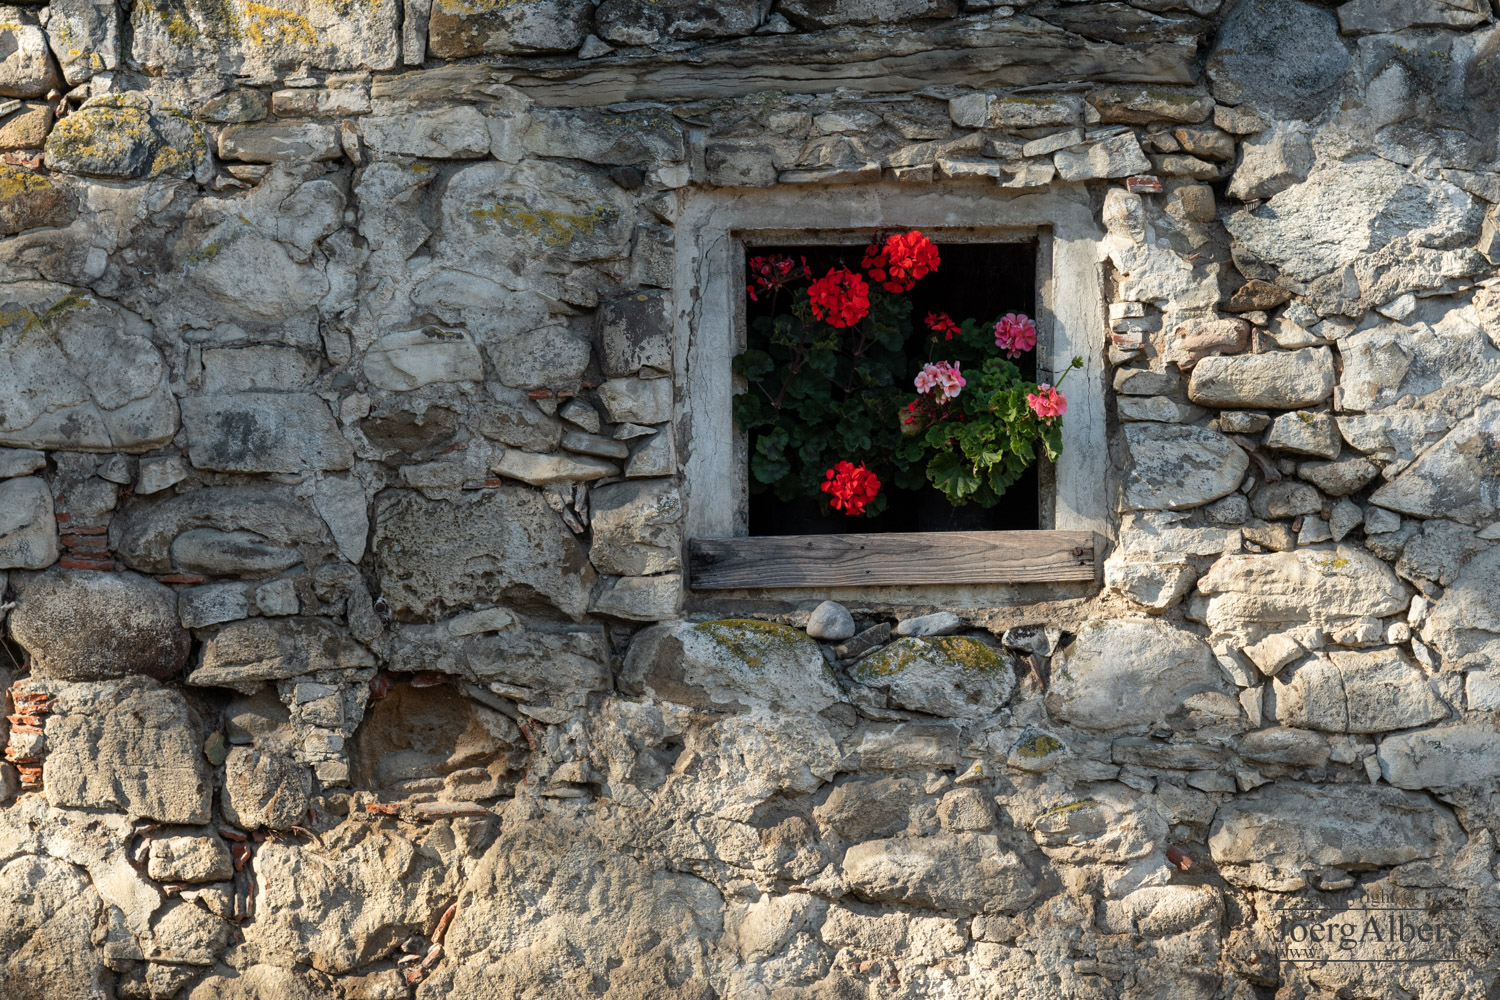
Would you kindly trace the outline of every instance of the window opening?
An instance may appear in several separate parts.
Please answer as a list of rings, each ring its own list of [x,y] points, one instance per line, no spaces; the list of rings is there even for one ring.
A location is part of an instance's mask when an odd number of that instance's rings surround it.
[[[885,500],[883,512],[852,517],[828,511],[824,502],[802,494],[785,496],[791,488],[784,483],[781,491],[757,477],[757,460],[762,477],[776,468],[759,437],[773,431],[751,429],[748,435],[750,461],[749,534],[753,536],[949,531],[1034,530],[1041,526],[1040,457],[1006,490],[998,505],[987,509],[973,503],[955,507],[943,493],[929,483],[898,485],[889,465],[877,464]],[[869,388],[874,395],[899,400],[898,407],[916,396],[913,380],[926,362],[944,359],[943,340],[925,322],[929,314],[945,314],[957,322],[971,317],[987,328],[1006,313],[1022,313],[1035,319],[1038,243],[1033,240],[998,243],[944,241],[935,239],[941,259],[938,269],[917,281],[904,297],[911,301],[911,311],[898,348],[880,352],[890,360],[890,385]],[[867,238],[857,243],[812,246],[787,244],[746,247],[747,275],[754,258],[785,256],[800,265],[804,258],[814,280],[840,264],[861,275]],[[767,325],[774,314],[789,312],[791,296],[786,292],[745,297],[746,351],[769,355],[773,364],[785,365],[787,348],[775,348]],[[1012,359],[1023,379],[1036,380],[1037,348]],[[791,290],[805,289],[810,282],[800,281]],[[892,408],[891,420],[900,421],[900,414]]]

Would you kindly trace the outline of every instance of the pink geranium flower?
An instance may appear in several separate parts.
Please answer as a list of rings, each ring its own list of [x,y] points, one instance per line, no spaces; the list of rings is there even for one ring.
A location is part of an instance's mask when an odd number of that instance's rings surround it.
[[[1027,403],[1039,418],[1044,419],[1061,416],[1065,413],[1067,406],[1066,398],[1054,387],[1046,384],[1040,384],[1036,393],[1027,394]]]
[[[936,388],[944,399],[957,397],[967,381],[961,374],[959,363],[939,362],[926,364],[915,378],[915,386],[919,393],[925,394]]]
[[[1021,353],[1034,347],[1037,340],[1036,328],[1034,322],[1023,314],[1010,313],[1003,316],[995,325],[996,346],[1005,351],[1008,358],[1018,357]]]

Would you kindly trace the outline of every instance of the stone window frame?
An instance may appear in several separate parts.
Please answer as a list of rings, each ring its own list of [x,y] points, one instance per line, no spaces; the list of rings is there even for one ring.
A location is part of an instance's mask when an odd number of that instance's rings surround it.
[[[1109,538],[1116,479],[1109,460],[1106,424],[1107,321],[1101,246],[1105,234],[1089,191],[1078,185],[1014,194],[983,184],[914,185],[888,182],[868,185],[699,190],[686,195],[676,221],[673,319],[675,421],[681,465],[685,539],[742,538],[748,534],[748,457],[746,436],[733,426],[731,399],[735,389],[731,361],[745,345],[744,254],[746,246],[802,241],[822,245],[865,238],[873,231],[919,228],[941,239],[983,242],[1037,239],[1038,374],[1059,372],[1074,355],[1085,358],[1085,368],[1068,376],[1063,452],[1055,466],[1043,468],[1040,520],[1044,530],[1093,532]],[[962,590],[977,601],[994,595],[995,585],[959,588],[924,585],[890,599],[949,600]],[[863,587],[859,596],[880,599]]]

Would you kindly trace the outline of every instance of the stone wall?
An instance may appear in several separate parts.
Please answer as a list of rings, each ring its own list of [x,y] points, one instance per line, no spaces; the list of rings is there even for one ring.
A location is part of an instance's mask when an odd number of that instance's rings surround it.
[[[1049,0],[339,0],[58,0],[4,8],[0,70],[0,682],[9,687],[0,771],[0,997],[17,998],[741,997],[1481,998],[1495,990],[1496,866],[1500,620],[1500,35],[1488,0],[1138,0],[1079,4]],[[683,589],[684,461],[733,442],[693,437],[688,360],[699,288],[679,286],[673,227],[696,195],[715,189],[795,191],[821,205],[949,191],[995,201],[1061,195],[1092,210],[1100,301],[1071,304],[1111,331],[1090,347],[1108,420],[1110,535],[1101,589],[1000,593],[981,608],[934,593],[847,601],[852,612],[768,593],[714,603]],[[1353,900],[1443,900],[1462,951],[1452,964],[1286,964],[1279,911]]]

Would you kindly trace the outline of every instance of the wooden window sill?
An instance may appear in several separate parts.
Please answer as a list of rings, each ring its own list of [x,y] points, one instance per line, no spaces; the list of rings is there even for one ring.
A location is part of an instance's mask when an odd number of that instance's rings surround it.
[[[807,587],[890,586],[1096,581],[1096,534],[1090,531],[1029,531],[946,532],[743,537],[689,540],[689,586],[695,590],[752,590]]]

